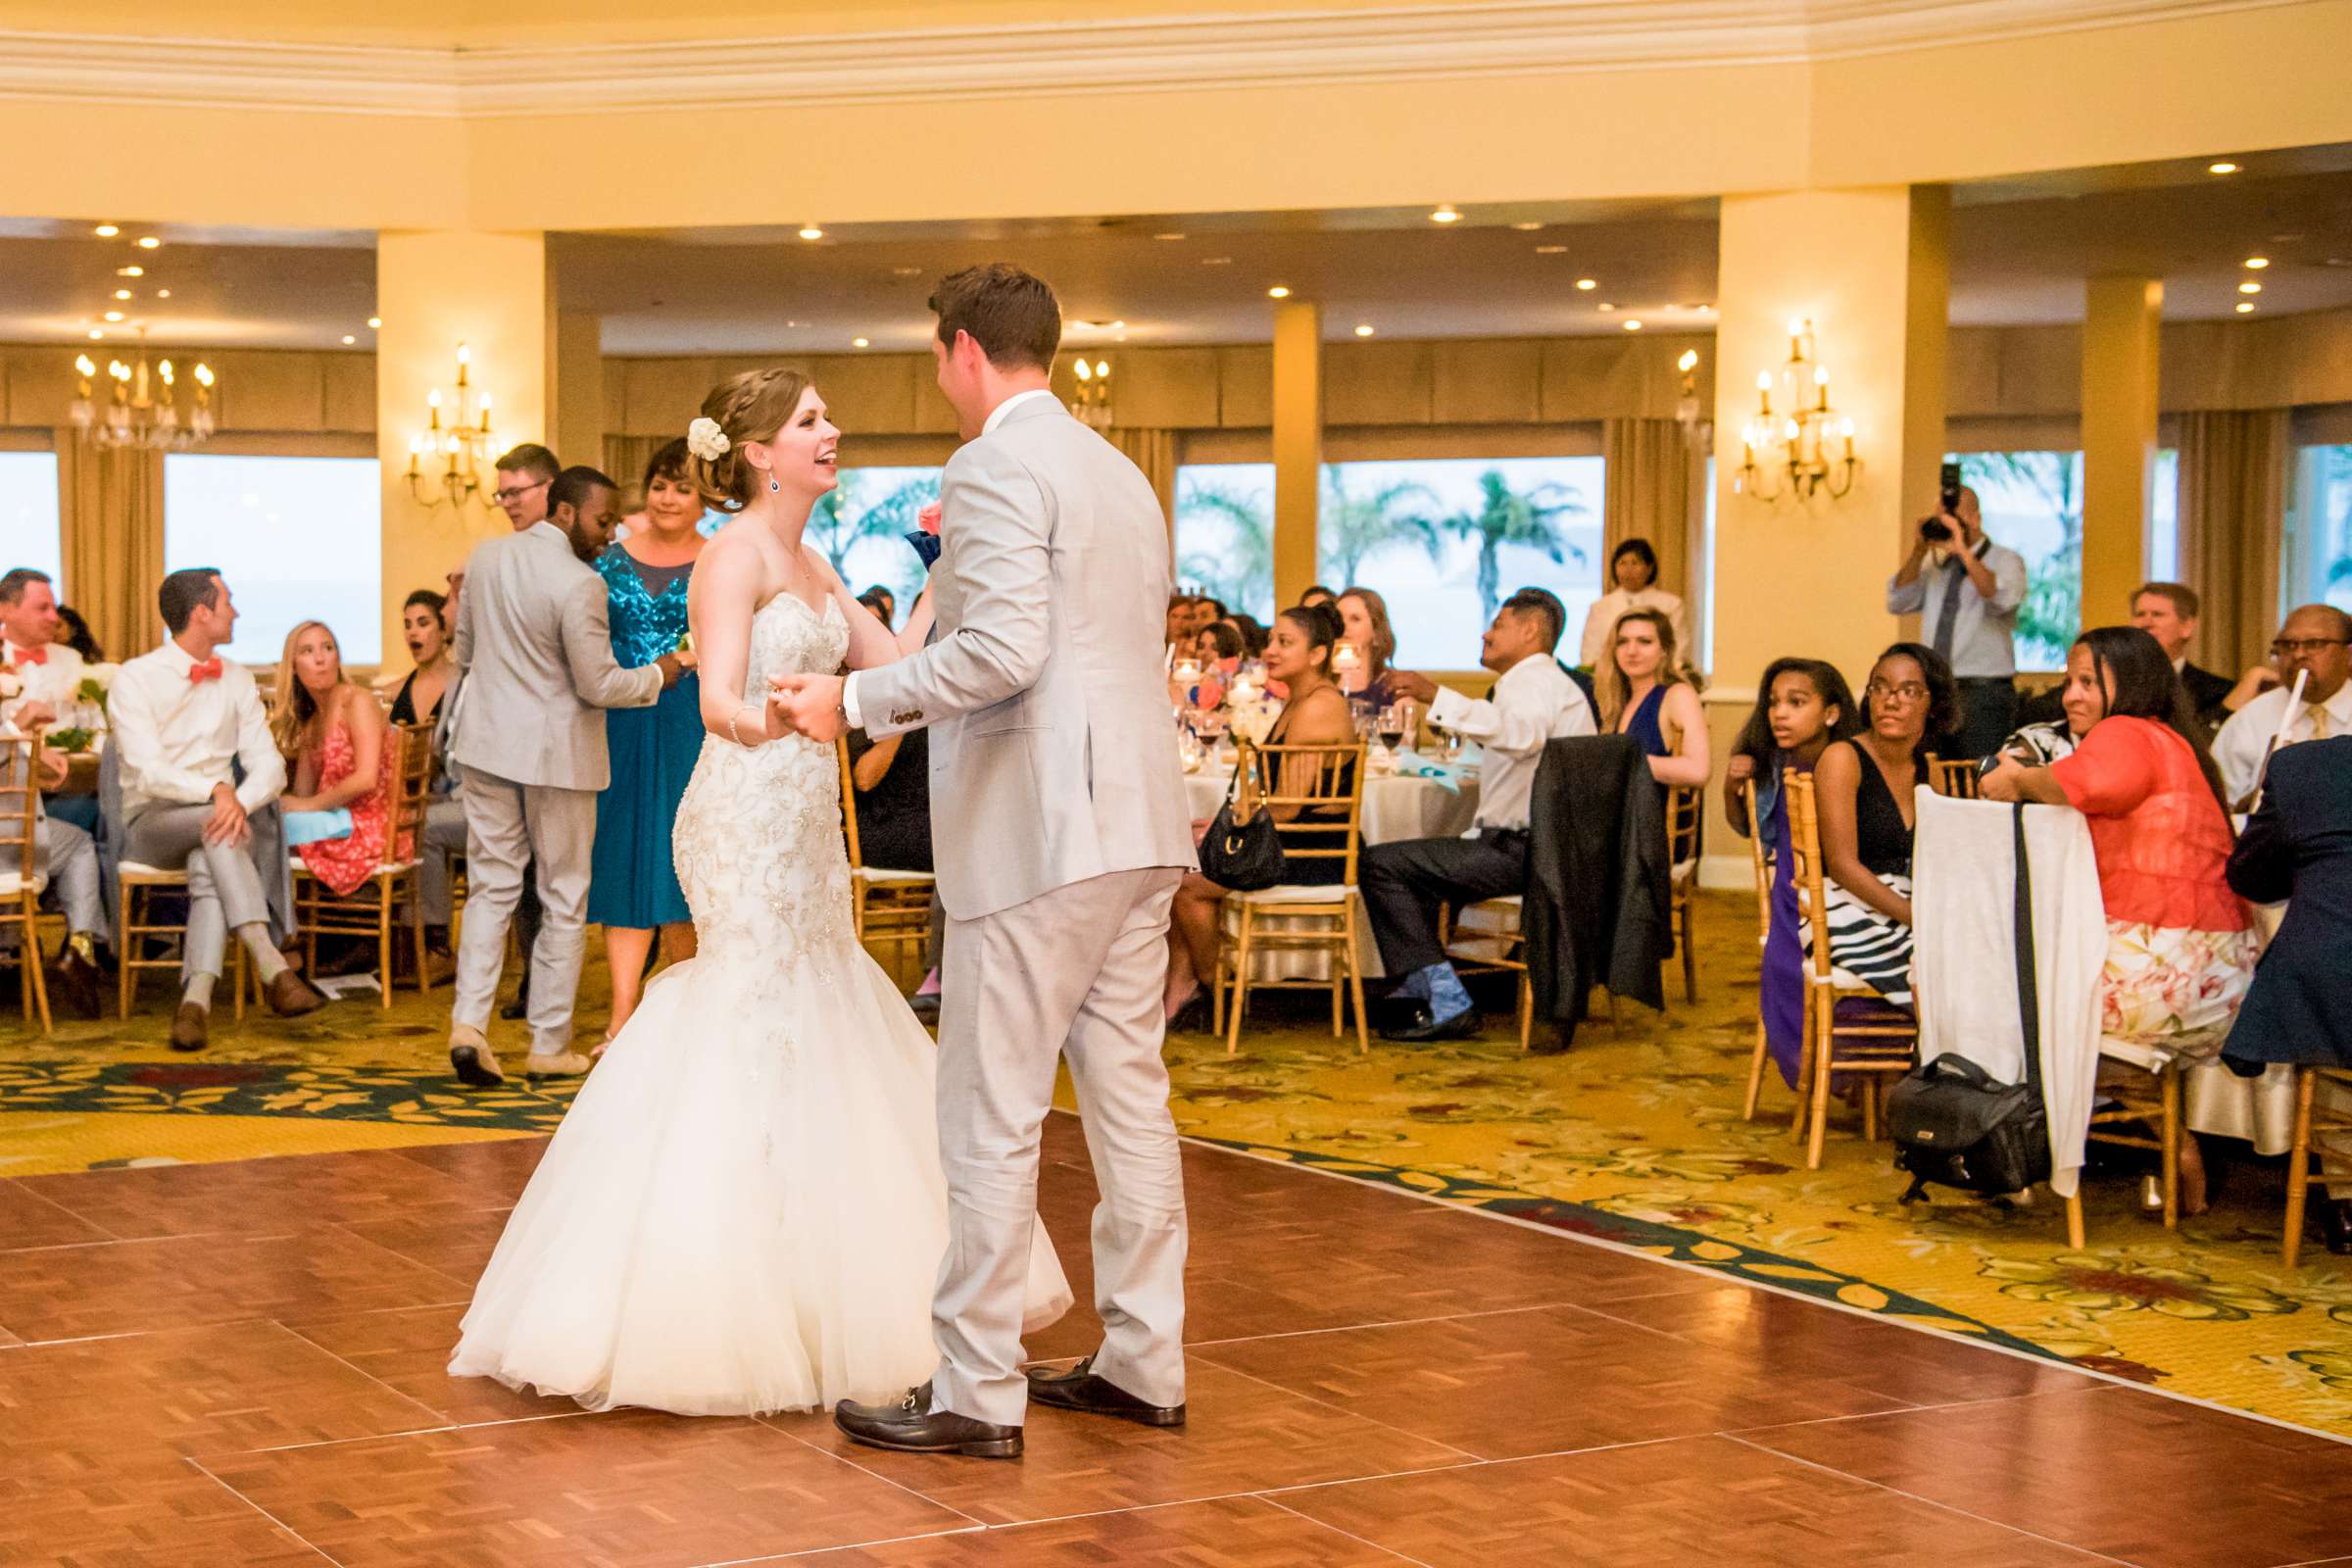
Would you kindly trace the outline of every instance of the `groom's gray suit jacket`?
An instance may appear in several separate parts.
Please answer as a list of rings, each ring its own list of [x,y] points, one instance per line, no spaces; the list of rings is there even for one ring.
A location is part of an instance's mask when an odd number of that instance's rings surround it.
[[[1022,904],[1050,890],[1115,871],[1196,864],[1161,651],[1170,577],[1167,523],[1150,484],[1127,458],[1047,397],[1012,408],[996,429],[960,447],[942,473],[942,555],[933,572],[936,638],[920,654],[857,675],[858,716],[874,739],[928,725],[934,850],[939,894],[950,916],[968,921]]]

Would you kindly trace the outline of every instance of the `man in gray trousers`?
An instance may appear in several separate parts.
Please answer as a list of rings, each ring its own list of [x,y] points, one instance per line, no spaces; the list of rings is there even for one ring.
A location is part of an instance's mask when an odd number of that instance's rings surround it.
[[[948,917],[936,1102],[951,1226],[932,1309],[941,1361],[932,1379],[891,1405],[840,1404],[835,1421],[855,1441],[900,1450],[1017,1457],[1029,1400],[1158,1426],[1180,1426],[1186,1414],[1182,1337],[1187,1232],[1180,1160],[1161,1055],[1167,927],[1174,889],[1195,858],[1162,665],[1162,622],[1170,576],[1166,523],[1151,486],[1126,457],[1065,412],[1047,387],[1060,329],[1059,306],[1045,282],[1001,263],[950,275],[936,294],[938,377],[966,440],[943,471],[943,552],[934,573],[935,641],[916,656],[851,675],[779,678],[776,716],[819,742],[855,726],[877,738],[930,725],[935,868]],[[1060,1056],[1068,1059],[1101,1194],[1093,1227],[1096,1305],[1105,1328],[1101,1348],[1068,1372],[1022,1371],[1021,1321],[1041,1137]]]
[[[604,709],[651,706],[685,666],[674,653],[648,666],[624,669],[613,659],[606,582],[588,564],[610,540],[618,516],[613,481],[593,468],[571,466],[550,483],[548,518],[478,546],[468,563],[453,650],[464,688],[450,755],[464,773],[468,891],[459,954],[450,1041],[452,1067],[462,1082],[482,1088],[506,1081],[485,1034],[524,870],[532,861],[545,918],[530,962],[528,1073],[535,1076],[582,1075],[590,1062],[570,1048],[599,792],[610,782]]]

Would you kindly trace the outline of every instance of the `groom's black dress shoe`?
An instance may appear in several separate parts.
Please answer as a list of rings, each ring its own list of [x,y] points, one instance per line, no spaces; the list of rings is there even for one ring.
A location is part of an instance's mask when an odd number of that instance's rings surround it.
[[[847,1400],[838,1402],[833,1415],[838,1428],[855,1442],[885,1449],[909,1452],[950,1453],[975,1457],[1019,1458],[1024,1449],[1023,1428],[993,1424],[947,1411],[932,1411],[930,1383],[912,1387],[901,1400],[887,1405],[868,1405]]]
[[[1403,1018],[1380,1030],[1383,1039],[1402,1043],[1422,1043],[1478,1037],[1481,1027],[1481,1020],[1476,1008],[1472,1007],[1444,1020],[1436,1020],[1427,1005],[1421,1005]]]
[[[1032,1402],[1087,1413],[1107,1415],[1153,1427],[1180,1427],[1186,1423],[1186,1405],[1153,1406],[1091,1371],[1091,1356],[1066,1371],[1031,1367],[1027,1373]]]

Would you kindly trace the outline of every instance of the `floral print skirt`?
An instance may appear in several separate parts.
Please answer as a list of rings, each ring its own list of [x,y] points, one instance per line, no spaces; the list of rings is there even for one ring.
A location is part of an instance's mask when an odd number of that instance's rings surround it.
[[[2100,977],[2101,1031],[2108,1037],[2182,1054],[2199,1054],[2218,1047],[2231,1025],[2249,986],[2260,946],[2255,933],[2159,927],[2144,923],[2109,920],[2109,952]]]

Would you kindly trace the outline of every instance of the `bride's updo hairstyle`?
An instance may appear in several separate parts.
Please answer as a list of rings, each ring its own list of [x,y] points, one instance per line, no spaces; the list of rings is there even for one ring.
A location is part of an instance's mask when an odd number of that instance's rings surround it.
[[[760,471],[743,456],[743,442],[771,440],[791,416],[813,381],[799,370],[778,368],[741,372],[720,383],[708,394],[701,407],[701,418],[713,422],[727,442],[724,452],[705,457],[709,443],[689,441],[696,450],[688,459],[687,476],[713,509],[731,514],[745,508],[761,482]]]

